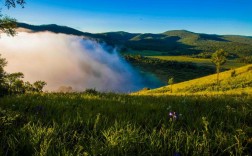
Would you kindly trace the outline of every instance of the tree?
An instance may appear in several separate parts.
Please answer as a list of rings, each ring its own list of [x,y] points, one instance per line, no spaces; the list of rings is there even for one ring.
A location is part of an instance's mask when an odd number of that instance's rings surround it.
[[[4,77],[6,73],[5,74],[4,67],[7,65],[7,61],[3,58],[1,58],[1,53],[0,56],[0,97],[4,95],[7,91],[7,89],[4,85]]]
[[[11,18],[7,16],[3,16],[1,12],[1,7],[0,10],[0,33],[6,33],[8,35],[13,36],[17,33],[16,32],[15,30],[17,26],[16,24],[16,20],[13,18]],[[13,8],[14,8],[18,5],[21,5],[19,6],[24,7],[25,1],[26,0],[5,0],[5,5],[8,9]],[[1,3],[1,0],[0,1]]]
[[[23,77],[24,79],[24,74],[20,72],[16,73],[6,74],[4,77],[4,82],[5,88],[8,88],[8,92],[9,94],[13,94],[24,93],[24,83],[22,79]]]
[[[174,82],[174,78],[173,77],[168,80],[168,85],[170,85],[170,90],[172,94],[172,86]]]
[[[44,81],[36,81],[36,83],[35,81],[33,85],[34,87],[34,91],[37,92],[42,92],[42,91],[44,87],[47,83]]]
[[[217,50],[214,54],[213,52],[211,59],[212,57],[212,62],[214,63],[216,67],[217,79],[217,86],[219,86],[219,73],[222,65],[226,63],[227,59],[227,55],[229,54],[222,49],[219,49],[221,50]]]
[[[3,16],[2,12],[0,7],[0,35],[1,33],[5,33],[8,35],[13,36],[17,33],[16,32],[15,30],[17,26],[16,24],[16,20],[7,16]],[[4,70],[5,65],[6,67],[7,62],[5,59],[1,58],[1,53],[0,56],[0,96],[7,94],[8,90],[5,85],[4,79],[6,75],[5,71]],[[18,5],[19,5],[24,8],[25,0],[4,0],[5,3],[4,4],[8,9],[13,8],[14,8]],[[18,83],[17,83],[20,87],[21,81]],[[1,3],[2,1],[0,0],[0,1]]]

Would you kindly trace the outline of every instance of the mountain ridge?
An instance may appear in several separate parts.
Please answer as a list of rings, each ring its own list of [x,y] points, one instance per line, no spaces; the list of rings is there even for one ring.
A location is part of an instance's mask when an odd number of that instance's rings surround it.
[[[79,36],[83,36],[94,39],[101,42],[104,42],[111,46],[121,47],[121,51],[127,52],[128,51],[141,51],[146,50],[163,52],[162,55],[196,55],[202,53],[211,53],[219,49],[224,49],[235,56],[239,57],[252,55],[252,36],[232,35],[221,35],[213,34],[197,33],[186,30],[172,30],[161,33],[156,34],[152,33],[133,33],[122,31],[109,32],[101,33],[95,33],[83,32],[70,27],[57,25],[56,24],[42,25],[35,26],[24,23],[18,23],[18,27],[32,30],[34,32],[49,31],[55,33],[61,33],[75,35]]]

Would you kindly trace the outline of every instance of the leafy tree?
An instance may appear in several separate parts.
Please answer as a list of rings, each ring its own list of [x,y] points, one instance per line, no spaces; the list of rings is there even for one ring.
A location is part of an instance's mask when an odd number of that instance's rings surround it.
[[[34,92],[34,90],[35,90],[33,85],[29,82],[28,81],[24,83],[25,92],[27,93],[28,92]]]
[[[0,33],[6,33],[7,35],[14,36],[16,33],[15,28],[17,27],[16,22],[17,21],[13,18],[11,18],[7,16],[3,16],[1,12],[1,9],[0,11]],[[9,9],[13,7],[14,9],[17,5],[21,5],[19,6],[24,7],[25,1],[26,0],[5,0],[5,6]],[[0,1],[1,3],[1,0]]]
[[[8,87],[8,93],[11,94],[24,93],[25,89],[24,88],[24,83],[22,79],[23,77],[24,79],[24,74],[20,72],[16,73],[6,74],[4,77],[5,82],[4,80],[4,82],[7,89]]]
[[[36,83],[35,81],[33,85],[34,87],[34,91],[37,92],[42,92],[42,91],[44,87],[47,83],[44,81],[36,81]]]
[[[174,78],[170,78],[168,81],[168,85],[170,85],[170,90],[172,94],[172,86],[174,83]]]
[[[6,33],[7,35],[14,36],[16,33],[15,28],[17,27],[16,22],[16,20],[7,16],[3,16],[2,12],[0,7],[0,34],[2,33]],[[7,87],[5,81],[6,76],[7,76],[4,70],[4,66],[6,66],[7,62],[5,59],[1,58],[1,54],[0,56],[0,96],[1,96],[7,93],[10,88]],[[8,9],[13,8],[14,8],[18,5],[19,5],[24,8],[25,0],[4,0],[4,4]],[[16,83],[15,81],[15,85],[20,87],[20,86],[22,83],[21,79],[20,81],[19,79]],[[10,77],[15,75],[9,75]],[[0,1],[1,3],[2,1],[0,0]]]
[[[5,74],[4,67],[6,66],[7,62],[4,58],[1,58],[1,53],[0,55],[0,96],[4,95],[4,94],[6,91],[7,93],[6,88],[4,85],[4,78]]]
[[[211,59],[212,57],[212,62],[214,63],[216,67],[217,79],[217,84],[219,87],[219,76],[220,70],[222,65],[226,63],[227,59],[228,53],[223,50],[224,49],[221,49],[217,50],[214,54],[213,52]]]

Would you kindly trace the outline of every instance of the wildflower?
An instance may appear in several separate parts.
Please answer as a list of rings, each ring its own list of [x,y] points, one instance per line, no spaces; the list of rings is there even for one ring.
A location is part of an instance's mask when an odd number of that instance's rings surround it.
[[[175,112],[169,112],[169,118],[171,118],[175,120],[178,119],[178,114]]]

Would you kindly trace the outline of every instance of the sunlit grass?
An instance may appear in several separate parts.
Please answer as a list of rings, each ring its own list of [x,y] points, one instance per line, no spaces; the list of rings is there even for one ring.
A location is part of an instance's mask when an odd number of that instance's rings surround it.
[[[228,96],[230,95],[194,95],[178,96],[174,95],[162,96],[140,96],[122,95],[110,93],[85,94],[77,93],[70,93],[66,94],[58,93],[44,93],[40,94],[31,94],[0,98],[0,155],[112,155],[172,155],[176,154],[185,155],[244,155],[251,153],[252,145],[252,129],[251,125],[252,115],[252,96],[247,94]]]
[[[211,75],[200,78],[187,81],[175,84],[172,87],[173,93],[170,93],[170,86],[166,86],[159,88],[151,90],[137,92],[137,93],[134,94],[154,94],[152,95],[159,94],[191,94],[241,94],[245,93],[247,94],[251,94],[252,84],[252,65],[246,65],[248,66],[241,67],[234,70],[231,70],[220,73],[220,85],[217,89],[216,82],[216,74]],[[232,72],[234,72],[234,75],[232,75]]]

